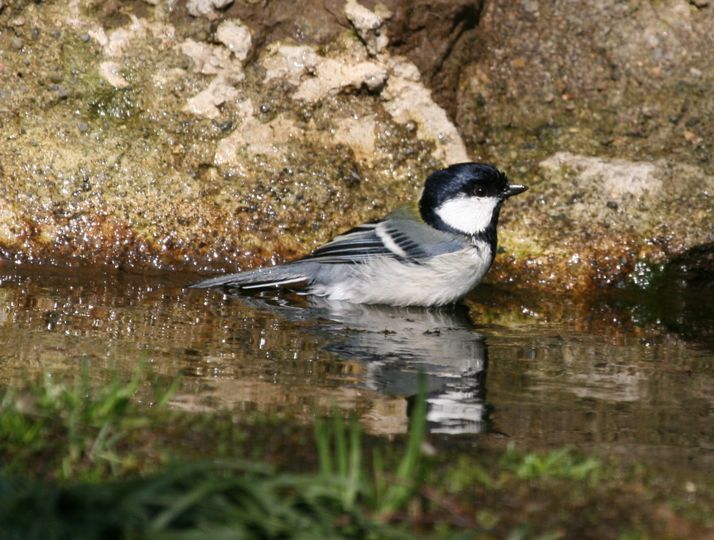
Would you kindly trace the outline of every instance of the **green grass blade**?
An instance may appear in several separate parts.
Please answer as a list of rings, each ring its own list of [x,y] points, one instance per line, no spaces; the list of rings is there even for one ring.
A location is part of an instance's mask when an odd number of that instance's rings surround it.
[[[337,414],[334,419],[334,434],[335,458],[337,466],[337,474],[342,478],[346,478],[348,473],[348,458],[347,441],[343,419],[341,415]]]
[[[379,510],[383,513],[391,513],[401,508],[411,496],[418,485],[423,479],[421,470],[421,447],[425,437],[426,429],[426,393],[427,383],[425,374],[420,372],[417,397],[410,424],[409,434],[406,451],[398,467],[395,482],[387,491],[382,504]]]
[[[330,448],[330,435],[327,423],[318,417],[315,417],[315,423],[314,432],[316,441],[320,471],[321,475],[325,476],[333,474],[334,470]]]
[[[345,501],[347,509],[351,509],[354,507],[360,487],[360,482],[362,470],[362,442],[359,424],[355,416],[353,416],[350,421],[349,464],[349,473],[347,481]]]

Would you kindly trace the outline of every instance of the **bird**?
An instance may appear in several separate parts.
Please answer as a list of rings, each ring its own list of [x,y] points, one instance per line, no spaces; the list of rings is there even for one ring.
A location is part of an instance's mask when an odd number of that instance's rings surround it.
[[[418,202],[400,207],[378,220],[359,225],[337,236],[305,257],[284,264],[220,276],[192,284],[190,288],[220,288],[228,292],[246,292],[276,289],[291,289],[332,300],[366,304],[434,307],[456,303],[462,299],[483,279],[495,257],[497,245],[497,225],[502,204],[506,199],[527,190],[527,186],[510,183],[506,175],[492,164],[468,162],[453,164],[428,175]]]

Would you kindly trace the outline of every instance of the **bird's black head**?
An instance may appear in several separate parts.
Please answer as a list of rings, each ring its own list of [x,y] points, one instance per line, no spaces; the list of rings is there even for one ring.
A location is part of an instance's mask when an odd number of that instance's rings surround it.
[[[461,163],[433,173],[427,178],[419,204],[420,213],[423,220],[436,229],[470,236],[493,233],[495,243],[495,229],[501,204],[506,198],[527,190],[525,186],[510,184],[506,175],[492,165],[480,163]]]

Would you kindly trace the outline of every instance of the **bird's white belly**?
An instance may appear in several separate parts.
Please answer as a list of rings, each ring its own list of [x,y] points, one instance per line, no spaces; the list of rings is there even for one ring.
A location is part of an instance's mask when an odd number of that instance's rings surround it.
[[[491,264],[493,257],[487,244],[480,243],[463,250],[434,257],[420,264],[406,263],[397,259],[380,257],[363,264],[354,266],[344,280],[314,287],[312,293],[332,299],[360,303],[377,304],[434,306],[455,302],[464,296],[481,281]]]

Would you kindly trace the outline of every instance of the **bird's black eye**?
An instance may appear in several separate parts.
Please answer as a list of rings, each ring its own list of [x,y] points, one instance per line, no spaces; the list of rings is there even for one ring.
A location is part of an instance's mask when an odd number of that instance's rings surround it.
[[[487,191],[485,187],[481,186],[476,186],[473,191],[473,194],[477,196],[485,196]]]

